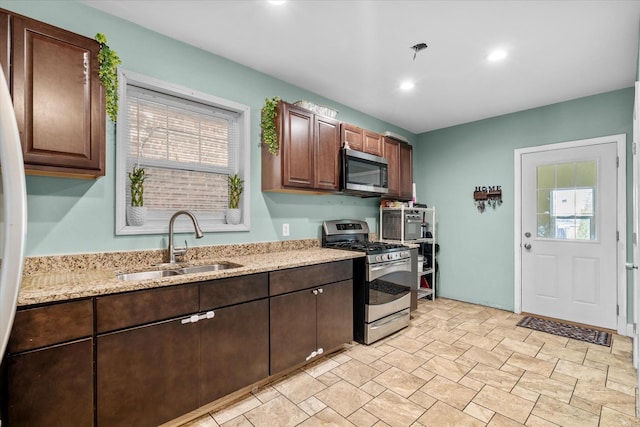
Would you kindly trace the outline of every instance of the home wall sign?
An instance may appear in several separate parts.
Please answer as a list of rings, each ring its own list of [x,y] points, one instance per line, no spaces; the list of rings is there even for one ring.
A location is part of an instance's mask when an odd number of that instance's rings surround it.
[[[488,206],[495,207],[502,204],[502,193],[501,186],[476,186],[473,196],[477,208],[480,213],[484,212],[485,208]]]

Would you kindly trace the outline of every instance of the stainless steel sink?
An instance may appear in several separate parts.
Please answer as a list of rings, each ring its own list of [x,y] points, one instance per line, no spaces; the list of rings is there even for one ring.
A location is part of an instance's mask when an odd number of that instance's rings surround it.
[[[127,281],[135,281],[161,278],[179,275],[211,272],[241,267],[241,265],[228,262],[221,262],[217,263],[195,266],[186,267],[170,270],[154,270],[120,274],[116,276],[119,279]]]
[[[241,265],[233,263],[225,262],[210,264],[197,266],[193,266],[181,268],[176,271],[180,274],[185,274],[202,273],[223,270],[241,267]]]
[[[116,276],[119,279],[127,281],[136,281],[141,280],[156,279],[166,277],[179,275],[180,273],[174,270],[154,270],[150,271],[135,272],[133,273],[120,274]]]

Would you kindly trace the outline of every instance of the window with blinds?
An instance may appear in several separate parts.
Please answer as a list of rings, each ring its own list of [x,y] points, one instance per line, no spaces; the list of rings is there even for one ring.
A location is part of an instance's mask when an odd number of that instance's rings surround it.
[[[131,227],[125,223],[118,226],[127,234],[137,231],[142,233],[163,228],[162,221],[167,222],[175,211],[185,209],[194,212],[204,231],[228,230],[224,227],[224,214],[229,200],[227,177],[237,172],[247,182],[249,168],[240,160],[241,152],[247,152],[248,131],[242,132],[248,123],[249,107],[241,108],[230,102],[226,106],[222,100],[190,90],[150,83],[148,79],[130,79],[124,71],[122,82],[118,126],[119,130],[117,143],[121,168],[117,173],[127,177],[121,184],[124,206],[129,206],[131,202],[131,193],[128,174],[135,167],[145,168],[145,175],[143,199],[147,212],[147,223],[143,226]],[[246,206],[239,206],[247,213]]]

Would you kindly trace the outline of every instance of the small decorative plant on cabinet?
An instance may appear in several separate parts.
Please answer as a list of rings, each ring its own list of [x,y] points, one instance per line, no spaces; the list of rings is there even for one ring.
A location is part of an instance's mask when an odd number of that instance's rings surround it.
[[[144,191],[145,169],[138,166],[134,166],[133,171],[128,174],[130,180],[131,200],[131,206],[127,206],[127,223],[131,226],[139,226],[144,225],[145,221],[146,221],[147,209],[144,205],[143,196]]]
[[[243,186],[244,180],[241,179],[237,173],[236,174],[228,176],[229,200],[228,208],[225,214],[226,223],[236,225],[240,223],[241,215],[241,211],[239,208],[240,197],[243,191]]]

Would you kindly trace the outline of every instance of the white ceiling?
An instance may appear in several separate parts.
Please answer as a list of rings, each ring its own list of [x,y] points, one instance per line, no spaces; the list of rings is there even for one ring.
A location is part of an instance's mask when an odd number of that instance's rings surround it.
[[[640,1],[524,1],[518,0],[486,1],[333,1],[289,0],[282,6],[274,6],[263,0],[163,0],[82,0],[83,3],[260,71],[415,133],[419,133],[485,118],[632,86],[637,74]],[[505,49],[509,56],[501,63],[490,63],[484,58],[495,48]],[[399,83],[408,78],[416,80],[413,92],[402,92]],[[413,58],[414,51],[410,47],[422,41],[430,46]]]

